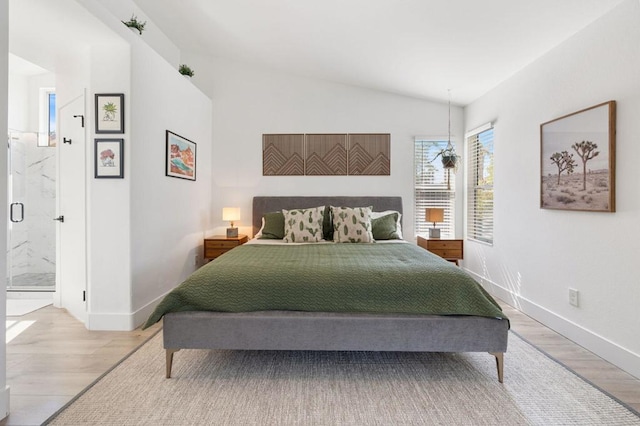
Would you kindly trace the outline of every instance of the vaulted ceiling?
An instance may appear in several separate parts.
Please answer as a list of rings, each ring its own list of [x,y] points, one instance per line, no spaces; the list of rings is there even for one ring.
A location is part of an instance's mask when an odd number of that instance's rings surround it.
[[[446,100],[450,88],[452,102],[461,105],[470,103],[606,13],[624,0],[321,0],[133,0],[156,25],[184,51],[220,57],[306,76],[422,98]]]

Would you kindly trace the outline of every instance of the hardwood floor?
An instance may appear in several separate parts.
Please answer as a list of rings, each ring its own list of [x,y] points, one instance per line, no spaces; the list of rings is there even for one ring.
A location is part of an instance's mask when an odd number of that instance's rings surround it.
[[[145,331],[119,332],[90,331],[63,310],[50,306],[20,317],[8,317],[7,321],[19,321],[28,326],[25,330],[7,344],[7,383],[11,389],[11,414],[7,419],[0,421],[0,425],[39,425],[68,401],[158,330],[160,323]],[[513,330],[585,378],[636,410],[640,412],[640,381],[504,303],[500,302],[504,310],[510,318]]]
[[[160,323],[144,331],[138,329],[130,332],[100,331],[88,331],[83,325],[64,310],[48,306],[29,314],[17,317],[7,317],[7,334],[11,335],[16,330],[27,327],[7,344],[7,384],[10,388],[10,414],[0,425],[39,425],[72,398],[157,331]]]
[[[640,413],[640,380],[618,368],[577,344],[548,328],[500,300],[498,301],[511,321],[511,329],[522,337],[560,362],[568,368]]]

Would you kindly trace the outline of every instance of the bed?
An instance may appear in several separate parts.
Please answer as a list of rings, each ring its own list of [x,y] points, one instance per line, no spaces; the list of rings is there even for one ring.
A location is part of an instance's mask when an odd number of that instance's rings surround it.
[[[397,244],[277,244],[280,248],[261,248],[246,243],[197,270],[187,281],[167,295],[147,321],[145,327],[163,318],[163,340],[166,353],[166,377],[171,378],[174,353],[182,349],[370,351],[455,352],[487,352],[495,357],[499,383],[503,381],[503,363],[507,345],[509,322],[495,301],[476,283],[470,286],[447,281],[450,274],[469,276],[455,266],[410,243],[397,242]],[[402,213],[401,197],[253,197],[253,229],[255,234],[262,227],[265,213],[316,206],[372,206],[373,211],[396,211]],[[375,285],[374,289],[345,290],[341,284],[322,297],[314,296],[319,284],[314,281],[324,270],[345,272],[331,275],[331,280],[342,274],[350,281],[358,281],[351,273],[359,259],[349,262],[347,252],[357,252],[357,256],[375,256],[368,263],[390,262],[367,272],[367,285]],[[210,302],[222,289],[217,287],[187,301],[179,291],[187,283],[205,279],[205,274],[218,276],[226,264],[230,278],[227,287],[245,292],[220,299],[225,302]],[[456,291],[475,286],[479,288],[472,291],[489,300],[484,307],[474,300],[468,314],[461,314],[450,307],[458,296],[438,296],[450,287]],[[269,292],[261,290],[269,281],[267,271],[276,258],[289,259],[287,268],[294,277],[274,278]],[[430,280],[441,289],[418,297],[413,297],[408,282]],[[414,269],[423,264],[432,264],[433,272],[418,271],[419,278],[393,279],[405,273],[404,268]],[[406,293],[419,309],[406,311],[393,304],[397,296]],[[277,303],[298,293],[305,301],[301,307]],[[349,297],[358,291],[360,298],[351,304]],[[182,305],[177,308],[166,308],[179,299]],[[323,262],[331,262],[333,267],[323,269]],[[365,303],[361,303],[362,295],[371,295]],[[290,287],[284,288],[281,283],[294,281]],[[303,265],[298,269],[292,269],[297,262]],[[391,286],[386,294],[381,290]],[[259,294],[247,293],[256,289]]]

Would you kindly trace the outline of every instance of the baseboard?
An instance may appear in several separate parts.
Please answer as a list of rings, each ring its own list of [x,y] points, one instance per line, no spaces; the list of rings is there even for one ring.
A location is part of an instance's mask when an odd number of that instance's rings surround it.
[[[471,275],[488,291],[515,308],[553,330],[557,332],[630,374],[640,379],[640,356],[593,332],[551,311],[472,271],[464,269]]]
[[[0,392],[0,420],[4,419],[5,418],[9,415],[10,411],[10,387],[6,386],[4,390],[5,391]]]
[[[36,299],[49,300],[49,299],[53,301],[54,297],[54,292],[30,291],[6,291],[6,299]]]
[[[146,305],[134,312],[134,316],[133,320],[134,320],[135,327],[142,325],[149,317],[158,304],[159,304],[169,292],[168,290],[166,293],[159,296],[155,299],[148,303]]]
[[[112,331],[130,331],[135,329],[144,323],[166,294],[163,294],[136,311],[132,313],[88,313],[87,318],[87,329],[91,330]]]

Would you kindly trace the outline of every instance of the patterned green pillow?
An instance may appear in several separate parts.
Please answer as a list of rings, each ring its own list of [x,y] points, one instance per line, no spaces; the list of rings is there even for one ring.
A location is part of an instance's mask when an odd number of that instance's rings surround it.
[[[370,243],[374,241],[371,229],[371,215],[372,207],[358,207],[354,208],[342,207],[337,207],[331,206],[334,234],[334,242],[345,243]]]
[[[323,214],[325,206],[313,208],[292,210],[282,210],[284,217],[284,236],[283,241],[287,243],[294,243],[317,242],[323,241],[323,222],[324,216]]]

